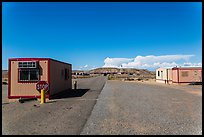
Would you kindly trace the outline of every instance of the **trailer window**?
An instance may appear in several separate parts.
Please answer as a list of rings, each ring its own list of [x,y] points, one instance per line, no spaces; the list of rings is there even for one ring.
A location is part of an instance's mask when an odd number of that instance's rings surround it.
[[[37,62],[35,60],[34,62],[30,61],[32,62],[28,61],[30,62],[24,61],[22,62],[18,62],[18,67],[21,68],[37,68]]]
[[[65,68],[65,80],[69,79],[69,69]]]
[[[19,81],[38,81],[39,79],[39,69],[20,69],[19,72]]]
[[[65,69],[65,80],[67,80],[67,72],[68,74],[66,67]]]
[[[25,71],[21,70],[19,71],[20,75],[20,81],[22,81],[29,80],[29,76],[28,78],[29,75],[29,71]]]
[[[160,76],[160,72],[158,70],[158,76]]]
[[[194,71],[194,75],[197,75],[199,73],[196,71]]]
[[[182,77],[188,77],[188,71],[183,71],[182,73]]]

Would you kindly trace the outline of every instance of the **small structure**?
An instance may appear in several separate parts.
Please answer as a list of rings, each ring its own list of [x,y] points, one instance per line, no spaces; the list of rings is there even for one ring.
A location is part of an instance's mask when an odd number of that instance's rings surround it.
[[[8,97],[9,99],[30,98],[40,98],[40,94],[38,90],[36,88],[36,83],[39,81],[47,81],[49,84],[49,90],[47,94],[46,93],[46,98],[50,99],[51,96],[62,91],[73,88],[72,87],[72,79],[71,75],[72,69],[72,65],[67,63],[48,58],[13,58],[9,59],[8,81]]]
[[[171,84],[172,82],[172,68],[166,67],[164,68],[160,68],[156,70],[156,82],[164,83],[167,84]]]
[[[202,82],[202,67],[175,67],[173,68],[172,69],[172,82],[175,83],[191,83]]]
[[[179,84],[184,83],[188,84],[191,83],[202,82],[202,67],[199,67],[188,66],[184,67],[180,67],[166,68],[160,68],[156,70],[156,82],[158,82],[168,84],[174,83]]]

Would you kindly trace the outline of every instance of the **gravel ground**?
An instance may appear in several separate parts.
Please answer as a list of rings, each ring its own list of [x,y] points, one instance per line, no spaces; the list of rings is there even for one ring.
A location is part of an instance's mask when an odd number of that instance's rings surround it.
[[[202,85],[186,85],[172,84],[167,84],[161,83],[150,81],[145,81],[143,82],[134,82],[137,83],[146,84],[157,85],[165,87],[177,89],[185,91],[190,93],[195,94],[202,96]]]
[[[8,102],[7,93],[8,85],[2,85],[2,103],[7,103]]]
[[[165,86],[138,83],[117,81],[108,81],[103,89],[93,110],[90,116],[81,133],[83,135],[94,135],[152,135],[191,135],[195,134],[202,135],[202,96],[199,94],[195,94],[181,90],[177,88],[172,88]],[[191,87],[184,87],[188,89],[194,89]],[[196,90],[201,89],[203,88],[196,88]]]
[[[76,135],[80,134],[88,118],[89,117],[99,95],[108,77],[98,77],[82,79],[77,79],[78,83],[78,89],[79,87],[78,93],[70,94],[61,96],[61,98],[57,99],[50,100],[41,106],[39,101],[32,101],[26,102],[22,104],[18,102],[8,102],[6,98],[7,94],[7,86],[2,86],[2,134],[5,135],[45,135],[43,134],[50,135]],[[87,89],[89,90],[82,90]]]

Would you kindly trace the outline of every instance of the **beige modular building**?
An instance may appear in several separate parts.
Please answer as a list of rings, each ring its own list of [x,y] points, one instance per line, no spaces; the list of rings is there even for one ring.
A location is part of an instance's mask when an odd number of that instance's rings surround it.
[[[202,67],[184,66],[186,67],[181,67],[165,68],[160,68],[156,70],[156,82],[164,83],[169,84],[173,83],[178,84],[186,84],[200,82],[202,83]]]
[[[167,68],[160,68],[156,70],[156,82],[170,84],[172,83],[172,68],[171,68],[165,67]]]
[[[40,98],[40,93],[36,88],[36,86],[37,82],[41,81],[45,81],[50,84],[49,85],[49,90],[46,94],[46,98],[51,99],[49,98],[53,95],[58,93],[72,88],[72,75],[71,77],[72,69],[72,65],[68,63],[63,62],[48,58],[13,58],[9,59],[8,81],[8,97],[9,99],[30,98]]]

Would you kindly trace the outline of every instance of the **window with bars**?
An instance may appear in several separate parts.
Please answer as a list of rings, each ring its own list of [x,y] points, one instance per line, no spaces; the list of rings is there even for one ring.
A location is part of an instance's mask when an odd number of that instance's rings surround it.
[[[39,69],[19,69],[19,81],[38,81],[39,79]]]
[[[33,61],[27,61],[29,62],[24,61],[22,62],[18,62],[18,67],[21,68],[37,68],[37,62]]]
[[[160,76],[160,71],[158,71],[158,76]]]

